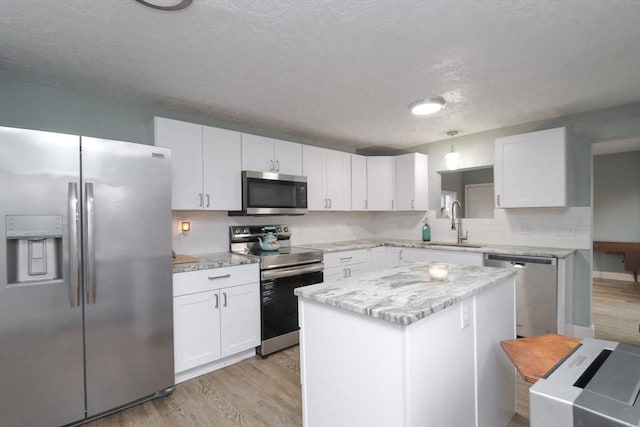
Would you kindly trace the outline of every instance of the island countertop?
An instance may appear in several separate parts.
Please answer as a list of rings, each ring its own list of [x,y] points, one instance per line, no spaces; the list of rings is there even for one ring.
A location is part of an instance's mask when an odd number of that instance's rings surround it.
[[[515,275],[514,271],[500,268],[449,264],[449,275],[447,280],[438,281],[429,278],[427,271],[428,261],[368,273],[352,279],[346,279],[296,288],[294,293],[299,297],[338,307],[350,311],[401,325],[409,325],[471,296],[481,292],[485,289]]]

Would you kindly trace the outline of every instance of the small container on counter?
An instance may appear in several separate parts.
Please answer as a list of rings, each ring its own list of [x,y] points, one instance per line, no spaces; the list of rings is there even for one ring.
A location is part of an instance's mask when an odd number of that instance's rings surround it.
[[[428,271],[429,277],[433,280],[446,280],[448,277],[448,270],[449,272],[448,264],[444,263],[428,263]]]
[[[429,225],[426,219],[422,228],[422,240],[425,241],[430,241],[431,239],[431,230]]]

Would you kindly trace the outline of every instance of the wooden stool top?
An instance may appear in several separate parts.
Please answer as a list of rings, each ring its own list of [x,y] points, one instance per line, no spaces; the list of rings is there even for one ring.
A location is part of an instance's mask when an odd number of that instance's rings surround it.
[[[502,341],[501,346],[508,356],[522,377],[529,383],[534,383],[543,376],[554,366],[582,340],[577,338],[553,334],[547,335]]]

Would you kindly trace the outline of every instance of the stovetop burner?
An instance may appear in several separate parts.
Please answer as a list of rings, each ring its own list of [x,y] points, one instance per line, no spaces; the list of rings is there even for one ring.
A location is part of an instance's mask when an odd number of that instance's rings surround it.
[[[323,252],[319,250],[300,247],[292,247],[290,241],[291,235],[290,226],[281,224],[279,225],[243,226],[231,226],[229,230],[230,232],[230,251],[236,253],[260,257],[260,265],[262,270],[294,266],[312,263],[321,263],[323,259]],[[260,248],[258,237],[261,238],[267,234],[264,228],[273,228],[281,249],[275,250],[264,250]]]

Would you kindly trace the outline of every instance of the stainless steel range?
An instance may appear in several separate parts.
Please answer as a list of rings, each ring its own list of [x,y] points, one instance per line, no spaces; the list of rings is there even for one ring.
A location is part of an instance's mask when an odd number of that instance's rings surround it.
[[[264,356],[299,343],[298,307],[297,298],[293,292],[295,288],[323,282],[323,251],[290,246],[291,230],[288,225],[278,225],[244,226],[230,226],[230,252],[260,257],[261,281],[261,345],[257,348],[258,354]],[[279,250],[265,250],[261,248],[260,239],[264,241],[270,228],[277,239]]]

